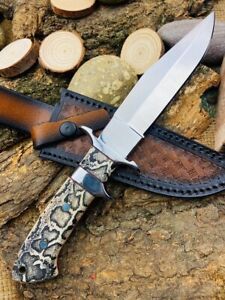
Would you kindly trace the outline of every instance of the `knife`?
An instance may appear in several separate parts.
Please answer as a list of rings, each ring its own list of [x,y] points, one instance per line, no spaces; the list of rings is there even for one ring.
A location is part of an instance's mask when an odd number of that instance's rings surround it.
[[[128,155],[144,136],[145,132],[161,113],[188,78],[196,67],[207,50],[213,32],[215,15],[212,13],[201,22],[144,74],[116,112],[109,123],[98,138],[93,135],[92,130],[86,127],[81,128],[91,136],[93,145],[81,162],[71,178],[68,178],[52,199],[26,239],[19,252],[17,260],[14,265],[12,273],[14,279],[23,282],[38,282],[53,278],[58,275],[57,259],[61,249],[77,223],[95,197],[109,197],[103,183],[107,181],[117,164],[124,164],[137,167],[135,163],[127,160]]]

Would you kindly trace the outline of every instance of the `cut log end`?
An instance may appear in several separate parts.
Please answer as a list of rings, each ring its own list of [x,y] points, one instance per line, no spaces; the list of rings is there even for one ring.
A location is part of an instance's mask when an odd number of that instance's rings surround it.
[[[135,70],[138,75],[142,74],[162,56],[164,52],[164,46],[162,41],[158,34],[154,31],[148,28],[142,28],[132,33],[126,40],[122,48],[121,54],[121,58],[125,61]]]
[[[30,39],[26,38],[24,39],[20,39],[13,42],[6,46],[0,53],[0,75],[4,77],[14,77],[20,74],[21,74],[30,68],[37,60],[38,56],[39,44],[36,42],[33,43]]]
[[[85,53],[85,49],[83,45],[83,41],[80,36],[77,32],[58,31],[51,34],[46,38],[44,40],[41,45],[39,55],[39,62],[43,68],[57,73],[63,73],[74,69],[79,66],[79,65],[83,59]]]
[[[74,18],[80,18],[85,16],[91,13],[93,10],[95,4],[95,0],[84,0],[80,1],[68,0],[67,1],[63,0],[51,0],[51,4],[53,12],[58,15],[63,17]]]

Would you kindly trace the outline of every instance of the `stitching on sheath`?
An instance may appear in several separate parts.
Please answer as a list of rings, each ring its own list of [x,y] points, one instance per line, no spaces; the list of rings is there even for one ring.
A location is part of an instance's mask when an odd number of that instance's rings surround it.
[[[71,93],[67,91],[64,95],[66,97],[73,99],[78,102],[84,103],[86,105],[90,107],[102,108],[106,110],[110,113],[112,113],[116,111],[116,109],[111,107],[111,106],[106,104],[102,102],[97,101],[93,99],[89,100],[85,98],[84,98],[80,95],[74,95]]]
[[[180,189],[180,184],[177,184],[177,188],[174,188],[175,183],[173,183],[173,188],[168,182],[167,184],[163,181],[159,179],[154,179],[154,180],[149,177],[143,175],[140,179],[136,177],[135,179],[131,177],[123,174],[118,174],[117,176],[122,179],[124,183],[133,182],[144,188],[149,189],[156,192],[163,193],[167,195],[172,196],[179,195],[185,197],[192,197],[193,195],[198,196],[205,196],[215,192],[218,192],[224,190],[225,184],[225,174],[223,177],[219,176],[211,180],[211,186],[209,186],[209,182],[197,184],[193,185],[193,184],[188,185],[182,184],[183,189]],[[53,154],[47,151],[43,151],[43,154],[52,157],[57,158],[62,161],[69,161],[73,163],[79,164],[79,160],[68,158],[64,156]],[[148,182],[150,178],[154,182],[152,183]],[[148,180],[147,183],[143,181]]]
[[[72,163],[77,163],[78,165],[80,161],[70,158],[67,158],[67,157],[55,154],[52,153],[45,150],[42,150],[42,154],[47,155],[47,156],[57,158],[61,160],[68,161]]]

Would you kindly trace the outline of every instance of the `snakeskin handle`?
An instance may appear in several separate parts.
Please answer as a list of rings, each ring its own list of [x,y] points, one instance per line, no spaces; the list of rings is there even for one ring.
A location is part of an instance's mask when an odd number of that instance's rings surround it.
[[[19,252],[17,260],[13,268],[13,278],[18,281],[27,282],[37,282],[52,278],[58,275],[57,260],[60,250],[73,230],[74,227],[80,219],[94,198],[94,196],[69,177],[47,206],[45,210],[29,234]],[[92,147],[84,158],[80,164],[80,166],[86,169],[88,173],[94,175],[99,181],[104,182],[108,180],[108,178],[113,170],[112,167],[113,161],[93,147]]]

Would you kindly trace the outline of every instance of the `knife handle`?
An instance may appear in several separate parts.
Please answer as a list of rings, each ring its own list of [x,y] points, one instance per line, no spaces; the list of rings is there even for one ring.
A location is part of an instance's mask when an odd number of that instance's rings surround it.
[[[18,281],[27,282],[38,282],[53,278],[58,275],[58,270],[57,263],[59,252],[73,230],[74,227],[80,219],[96,195],[103,195],[105,191],[102,183],[107,181],[113,169],[113,161],[106,156],[96,148],[92,147],[82,161],[73,176],[79,183],[75,182],[72,178],[68,178],[52,199],[29,234],[19,252],[18,257],[13,268],[13,278]]]

